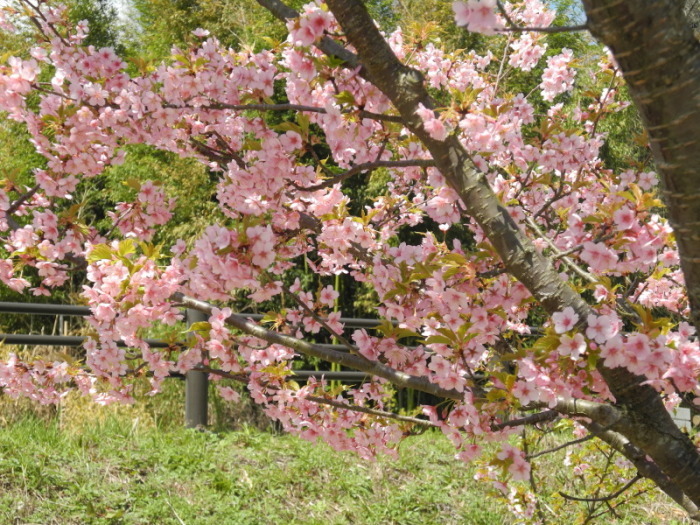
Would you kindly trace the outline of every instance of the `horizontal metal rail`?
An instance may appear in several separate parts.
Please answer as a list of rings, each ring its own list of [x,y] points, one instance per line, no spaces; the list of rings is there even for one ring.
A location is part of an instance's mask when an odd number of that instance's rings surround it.
[[[29,345],[60,346],[77,347],[82,345],[88,337],[82,336],[39,335],[23,334],[4,334],[0,333],[0,343],[8,345]],[[180,342],[173,345],[163,341],[154,339],[144,339],[150,346],[156,348],[166,348],[170,346],[179,346]],[[330,344],[319,344],[319,346],[337,351],[346,351],[348,350],[344,345]],[[123,347],[127,346],[124,342],[119,341],[116,346]]]
[[[76,347],[81,345],[87,337],[73,336],[27,335],[0,334],[0,343],[11,345],[32,345],[55,346],[65,346]],[[361,381],[369,377],[367,373],[348,371],[322,371],[294,370],[291,377],[294,379],[305,381],[312,377],[319,379],[323,377],[327,380],[350,381]],[[146,341],[151,347],[158,348],[164,348],[169,346],[166,342],[148,339]],[[323,345],[329,347],[333,347],[337,349],[344,349],[343,345]],[[125,346],[123,342],[117,342],[118,346]],[[174,374],[170,377],[179,377]]]
[[[81,316],[87,316],[91,314],[90,308],[86,306],[53,304],[28,303],[10,302],[0,302],[0,313],[11,313],[41,315],[58,315]],[[369,328],[376,327],[384,321],[376,319],[348,318],[343,317],[339,320],[348,328]],[[255,321],[260,321],[264,316],[263,314],[245,313],[237,313],[237,315],[243,316]]]
[[[77,347],[82,345],[88,337],[80,336],[37,335],[17,334],[0,334],[0,343],[8,345],[32,345],[55,346],[62,346]],[[165,348],[171,345],[167,343],[159,340],[149,339],[144,340],[152,347],[157,348]],[[119,341],[116,346],[125,347],[125,343]]]
[[[0,302],[0,312],[5,313],[30,314],[39,315],[56,315],[79,316],[86,316],[90,315],[90,308],[86,306],[51,304],[28,303],[10,302]]]

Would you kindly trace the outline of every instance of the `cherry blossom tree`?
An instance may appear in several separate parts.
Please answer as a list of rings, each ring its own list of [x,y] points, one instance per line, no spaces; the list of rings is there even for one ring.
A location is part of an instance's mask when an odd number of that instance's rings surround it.
[[[437,427],[454,443],[458,461],[483,461],[482,479],[492,483],[522,519],[534,516],[530,455],[508,439],[522,427],[564,419],[621,454],[636,473],[619,493],[643,477],[651,480],[696,519],[700,519],[700,456],[694,442],[675,425],[667,410],[684,401],[695,407],[699,389],[700,268],[697,125],[700,50],[680,4],[658,0],[583,0],[589,20],[584,27],[551,27],[554,16],[540,0],[454,2],[455,23],[500,40],[499,52],[445,52],[432,44],[410,47],[399,30],[382,34],[360,0],[332,0],[307,4],[300,14],[277,0],[258,1],[288,26],[288,40],[261,52],[227,50],[204,29],[193,32],[191,46],[174,49],[172,60],[156,67],[131,67],[111,50],[84,46],[88,25],[68,26],[61,8],[40,0],[22,0],[22,10],[4,9],[0,24],[7,32],[32,22],[40,41],[28,57],[11,57],[0,68],[0,108],[27,128],[46,164],[35,171],[35,185],[25,188],[6,181],[0,195],[0,229],[3,240],[0,280],[12,289],[44,296],[63,284],[71,272],[87,270],[83,296],[93,313],[85,363],[25,361],[15,354],[0,366],[0,384],[6,394],[54,404],[72,387],[102,403],[132,401],[133,377],[150,372],[154,393],[168,374],[200,367],[215,377],[245,383],[251,397],[287,430],[365,456],[390,452],[416,428]],[[135,184],[134,199],[109,211],[114,227],[98,232],[69,205],[74,191],[122,160],[128,144],[146,144],[201,161],[217,175],[218,218],[195,238],[160,247],[150,241],[178,206],[156,183]],[[610,170],[601,159],[605,119],[629,106],[625,88],[641,113],[658,171],[633,163],[623,171]],[[373,288],[382,322],[378,330],[345,330],[332,286],[307,287],[288,278],[288,271],[302,261],[322,279],[342,273]],[[367,373],[367,381],[350,389],[314,379],[301,388],[292,378],[292,361],[301,354]],[[549,34],[586,28],[607,47],[588,70],[568,48],[547,56]],[[210,321],[192,326],[185,347],[150,348],[145,339],[151,327],[176,326],[182,306],[206,312]],[[441,397],[446,403],[409,416],[391,411],[395,391],[407,387]],[[350,178],[385,176],[382,193],[356,203],[342,190]],[[255,303],[282,305],[257,322],[231,311],[231,300],[242,293]],[[510,92],[506,78],[511,70],[537,76],[528,93]],[[421,228],[421,243],[398,242],[400,232]],[[501,442],[494,456],[482,451],[482,442]],[[316,343],[318,333],[336,338],[332,348]],[[226,385],[220,395],[235,403],[238,393]],[[459,224],[469,232],[463,239],[449,233]]]

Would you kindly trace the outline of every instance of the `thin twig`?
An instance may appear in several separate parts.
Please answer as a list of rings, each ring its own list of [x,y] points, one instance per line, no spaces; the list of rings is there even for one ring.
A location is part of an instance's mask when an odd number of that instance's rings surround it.
[[[619,496],[631,487],[638,481],[642,479],[642,475],[638,474],[633,478],[620,489],[614,493],[606,496],[601,497],[589,498],[573,496],[560,491],[559,494],[563,497],[568,500],[584,502],[605,502],[610,501],[614,499]]]
[[[529,32],[552,33],[571,32],[586,31],[590,28],[585,24],[580,25],[568,26],[533,27],[523,27],[519,26],[513,27],[509,27],[497,29],[500,32]]]
[[[166,498],[166,503],[173,513],[173,514],[180,524],[181,525],[186,525],[186,524],[180,517],[172,505],[169,498]],[[168,491],[168,496],[170,496],[170,494]]]
[[[553,453],[568,447],[585,442],[594,438],[595,437],[593,434],[589,434],[581,438],[575,440],[569,441],[563,444],[550,449],[545,450],[534,454],[529,455],[526,459],[531,460],[546,454]]]

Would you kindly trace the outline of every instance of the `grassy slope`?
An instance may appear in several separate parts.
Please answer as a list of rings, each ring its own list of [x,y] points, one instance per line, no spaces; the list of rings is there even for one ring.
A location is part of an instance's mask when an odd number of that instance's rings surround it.
[[[14,401],[0,394],[0,525],[147,524],[201,525],[313,524],[490,525],[514,522],[514,518],[490,492],[487,484],[473,481],[474,468],[453,460],[454,448],[441,434],[430,432],[408,439],[400,446],[398,462],[387,456],[369,463],[350,453],[338,453],[323,445],[313,445],[294,437],[256,430],[269,425],[248,403],[224,404],[212,394],[210,408],[212,424],[220,432],[201,432],[182,428],[183,384],[171,380],[159,397],[141,396],[135,405],[99,407],[78,396],[69,396],[59,409],[38,407],[25,400]],[[563,502],[558,490],[587,496],[595,492],[596,479],[573,478],[561,452],[543,457],[536,462],[536,475],[542,491],[547,523],[569,525],[585,521],[585,504]],[[640,484],[634,489],[645,493],[615,516],[602,516],[594,523],[627,525],[684,524],[680,510],[648,485]],[[549,434],[539,449],[560,444],[567,437]],[[622,480],[615,480],[598,494],[611,493]]]
[[[131,429],[127,419],[115,418],[82,433],[62,432],[56,425],[33,419],[25,419],[0,431],[0,523],[75,524],[139,523],[234,524],[302,523],[310,524],[373,523],[438,524],[460,523],[489,524],[503,523],[502,511],[487,499],[482,484],[474,484],[467,467],[455,466],[448,442],[431,434],[420,436],[402,449],[400,462],[385,458],[375,463],[361,462],[353,454],[339,454],[324,446],[312,446],[291,436],[279,436],[251,429],[222,434],[183,430]]]

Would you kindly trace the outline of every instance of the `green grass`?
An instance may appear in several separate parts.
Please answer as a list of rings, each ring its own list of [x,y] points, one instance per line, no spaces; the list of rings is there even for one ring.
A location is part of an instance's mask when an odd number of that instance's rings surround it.
[[[408,524],[451,523],[490,524],[504,523],[504,514],[495,501],[489,502],[484,487],[474,483],[470,469],[453,462],[449,443],[434,434],[425,434],[402,446],[400,461],[383,458],[376,462],[363,462],[351,453],[337,453],[324,445],[315,446],[290,436],[250,429],[220,434],[181,429],[132,428],[127,419],[114,418],[80,433],[61,431],[56,424],[28,417],[0,431],[0,523],[45,524],[267,524],[272,523],[343,524],[347,523],[380,524],[395,523]]]
[[[384,456],[371,463],[351,453],[339,453],[322,444],[311,444],[293,436],[267,431],[270,423],[246,401],[227,405],[212,395],[209,409],[214,432],[183,429],[182,424],[183,385],[175,381],[165,384],[165,392],[157,397],[141,396],[134,406],[97,407],[78,395],[68,397],[59,409],[38,407],[25,400],[14,401],[0,395],[0,525],[166,524],[183,525],[276,524],[333,525],[350,524],[451,525],[492,525],[517,523],[487,483],[474,481],[475,467],[454,460],[454,448],[441,433],[431,432],[409,438],[399,447],[399,460]],[[585,504],[564,501],[557,491],[583,496],[595,494],[598,478],[575,477],[564,463],[566,450],[539,458],[534,466],[546,524],[583,524],[587,515]],[[608,514],[591,523],[624,525],[685,524],[682,511],[649,484],[639,483],[627,496],[640,492],[628,505],[616,508],[616,517]],[[548,449],[566,440],[568,433],[554,432],[544,435],[538,449]],[[609,494],[621,485],[615,474],[597,494]],[[568,450],[590,462],[583,444]],[[595,442],[584,444],[595,452]]]

